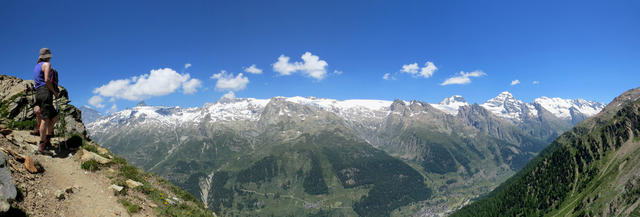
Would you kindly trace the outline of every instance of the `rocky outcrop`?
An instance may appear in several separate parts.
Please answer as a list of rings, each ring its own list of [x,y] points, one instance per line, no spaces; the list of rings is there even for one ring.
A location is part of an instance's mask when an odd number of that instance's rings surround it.
[[[34,91],[29,91],[29,86],[33,86],[34,82],[31,80],[23,80],[15,77],[4,75],[0,75],[0,122],[7,124],[16,123],[35,120],[35,115],[34,111],[35,103],[35,96]],[[59,105],[60,119],[56,125],[56,134],[60,135],[65,134],[69,135],[74,134],[78,134],[84,137],[87,133],[81,119],[81,111],[70,103],[68,90],[60,86],[60,98],[56,100],[55,105]],[[28,125],[22,124],[19,126],[33,127],[34,124]]]
[[[10,208],[10,202],[16,199],[17,193],[15,185],[8,166],[8,157],[4,153],[0,152],[0,213],[8,211]]]

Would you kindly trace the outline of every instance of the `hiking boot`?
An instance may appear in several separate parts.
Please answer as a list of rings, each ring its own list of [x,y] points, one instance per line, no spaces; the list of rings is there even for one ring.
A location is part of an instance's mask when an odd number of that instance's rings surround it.
[[[40,141],[40,143],[38,145],[38,150],[40,154],[45,154],[46,143],[42,141]]]
[[[53,150],[54,148],[54,147],[50,141],[46,141],[48,142],[45,142],[45,150]]]

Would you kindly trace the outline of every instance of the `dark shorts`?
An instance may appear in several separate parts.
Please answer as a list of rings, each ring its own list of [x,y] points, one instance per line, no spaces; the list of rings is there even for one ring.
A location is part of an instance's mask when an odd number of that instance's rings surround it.
[[[46,86],[41,86],[43,87],[39,87],[36,91],[36,105],[40,107],[40,114],[43,119],[50,119],[56,117],[58,114],[53,105],[53,95]]]

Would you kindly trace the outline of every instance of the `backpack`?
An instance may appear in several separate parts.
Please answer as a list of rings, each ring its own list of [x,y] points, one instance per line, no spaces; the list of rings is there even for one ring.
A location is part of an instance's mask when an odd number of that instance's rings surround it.
[[[59,91],[58,82],[58,73],[56,69],[52,68],[51,69],[51,79],[53,86],[54,90],[59,93],[60,89]]]

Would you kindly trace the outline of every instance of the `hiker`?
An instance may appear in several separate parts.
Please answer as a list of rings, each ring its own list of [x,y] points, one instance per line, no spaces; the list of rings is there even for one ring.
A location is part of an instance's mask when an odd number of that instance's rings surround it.
[[[53,128],[54,125],[57,120],[58,113],[53,105],[53,97],[59,98],[57,87],[57,76],[52,67],[50,61],[52,56],[51,51],[47,48],[42,48],[40,51],[37,63],[34,69],[34,77],[36,93],[36,104],[39,108],[40,117],[39,127],[40,141],[38,145],[38,149],[40,153],[44,153],[46,147],[51,145],[50,140],[54,133]]]

